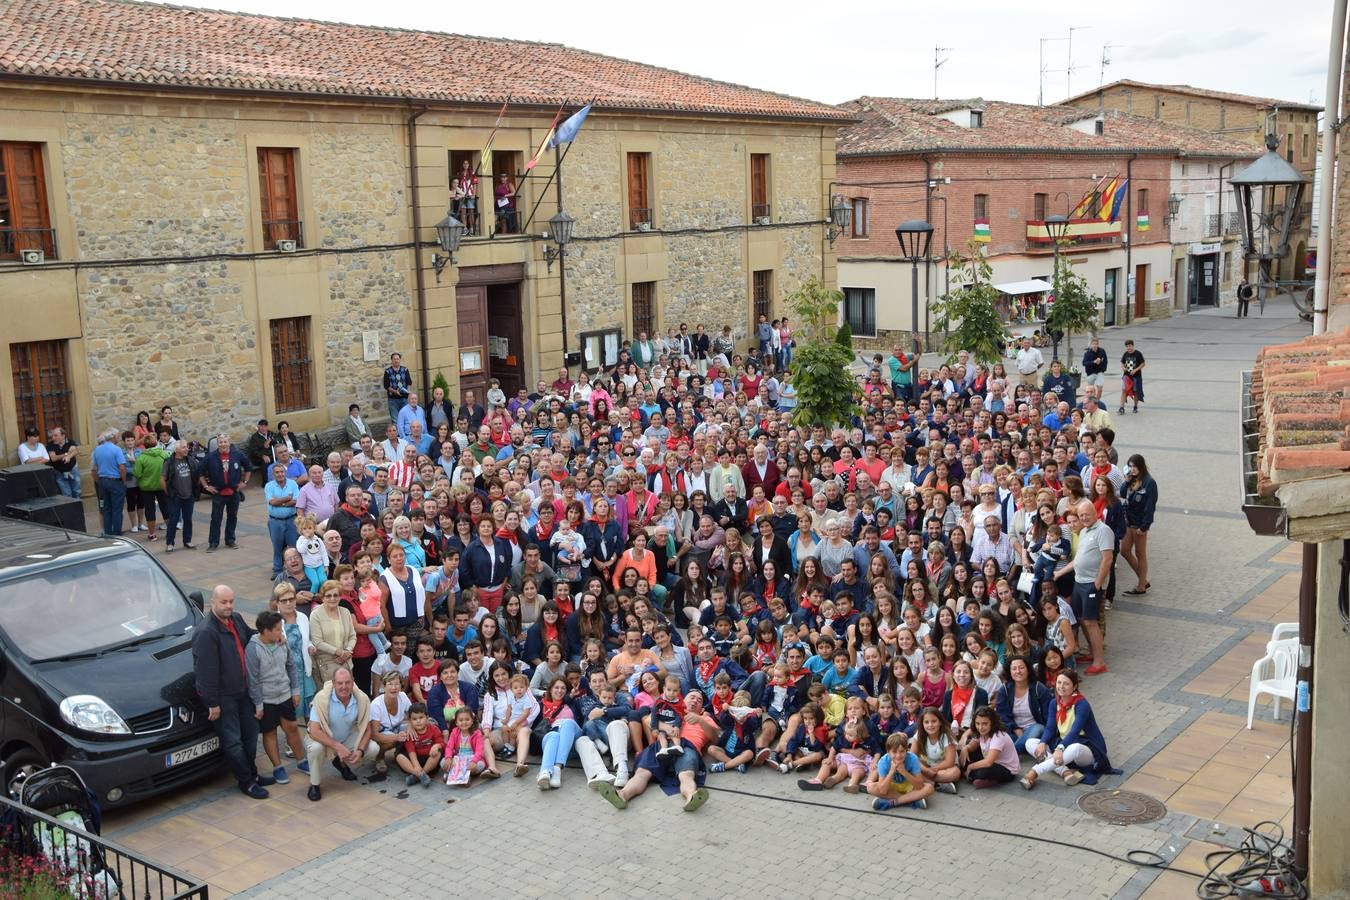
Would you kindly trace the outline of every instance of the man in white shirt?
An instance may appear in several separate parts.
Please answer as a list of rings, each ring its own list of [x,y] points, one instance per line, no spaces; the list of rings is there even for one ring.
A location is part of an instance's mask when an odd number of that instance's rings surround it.
[[[391,422],[386,427],[386,439],[381,443],[384,449],[386,458],[390,463],[403,459],[403,449],[408,443],[400,437],[397,424]]]
[[[1034,388],[1039,388],[1040,384],[1039,372],[1044,368],[1044,360],[1040,350],[1032,345],[1031,337],[1024,337],[1016,358],[1016,366],[1021,384]]]

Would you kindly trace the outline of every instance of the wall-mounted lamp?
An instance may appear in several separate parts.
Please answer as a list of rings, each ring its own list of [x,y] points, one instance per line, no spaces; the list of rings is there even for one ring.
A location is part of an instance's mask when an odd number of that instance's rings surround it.
[[[575,220],[564,212],[560,211],[549,219],[550,235],[557,246],[546,246],[544,252],[547,268],[550,273],[553,262],[562,258],[565,254],[565,248],[571,239]]]

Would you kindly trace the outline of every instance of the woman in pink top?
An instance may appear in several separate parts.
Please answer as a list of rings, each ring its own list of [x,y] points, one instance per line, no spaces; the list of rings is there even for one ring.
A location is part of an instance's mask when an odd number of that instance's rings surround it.
[[[993,787],[1016,780],[1020,772],[1020,762],[1014,741],[1004,728],[996,710],[990,706],[982,706],[975,712],[972,736],[961,746],[960,759],[967,778],[977,789]]]

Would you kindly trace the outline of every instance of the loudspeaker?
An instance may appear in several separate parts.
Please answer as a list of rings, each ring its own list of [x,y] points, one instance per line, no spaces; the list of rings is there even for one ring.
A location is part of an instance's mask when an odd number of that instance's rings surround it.
[[[70,530],[85,532],[84,506],[79,500],[63,496],[47,497],[7,504],[4,508],[5,517],[60,527]]]
[[[0,468],[0,508],[27,500],[59,496],[55,470],[48,465],[31,464]]]

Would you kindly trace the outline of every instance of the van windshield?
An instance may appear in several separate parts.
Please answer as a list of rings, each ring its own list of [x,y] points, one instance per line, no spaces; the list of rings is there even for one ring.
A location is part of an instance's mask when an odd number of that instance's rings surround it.
[[[173,581],[141,553],[129,553],[119,556],[80,560],[78,556],[66,557],[41,574],[0,583],[0,627],[12,648],[33,661],[59,659],[113,648],[159,634],[185,634],[194,621],[193,610]]]

